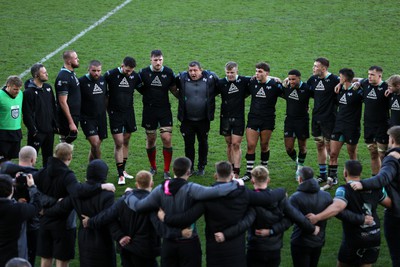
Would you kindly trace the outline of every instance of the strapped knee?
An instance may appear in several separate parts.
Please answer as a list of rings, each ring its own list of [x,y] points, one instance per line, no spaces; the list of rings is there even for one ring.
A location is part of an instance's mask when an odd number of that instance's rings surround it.
[[[160,134],[165,133],[172,133],[172,127],[160,127]]]

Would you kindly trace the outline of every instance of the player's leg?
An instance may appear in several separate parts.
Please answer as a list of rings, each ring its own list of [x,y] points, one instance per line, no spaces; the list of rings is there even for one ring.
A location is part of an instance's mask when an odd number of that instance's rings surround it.
[[[251,178],[251,174],[250,174],[254,166],[255,162],[255,154],[256,148],[260,134],[258,131],[248,127],[246,130],[247,150],[245,158],[246,158],[246,173],[244,177],[242,179],[245,181],[249,181]]]
[[[91,135],[93,136],[88,136],[88,138],[87,138],[91,146],[89,154],[89,161],[91,161],[95,159],[100,159],[101,157],[101,148],[100,150],[101,142],[102,142],[99,136],[97,135]]]
[[[196,132],[198,143],[198,168],[197,175],[203,176],[205,173],[205,166],[207,165],[208,151],[208,136],[210,128],[210,122],[209,120],[206,120],[199,122],[196,128]]]
[[[272,130],[266,129],[267,130],[262,130],[260,133],[260,137],[261,155],[261,165],[262,165],[267,168],[268,168],[268,164],[270,155],[270,147],[269,145],[272,133]]]
[[[163,145],[163,149],[164,167],[164,179],[167,179],[171,177],[170,174],[170,167],[172,159],[173,150],[172,145],[172,127],[170,126],[162,126],[164,127],[160,127],[160,134]]]
[[[123,147],[124,139],[124,135],[121,131],[121,133],[114,134],[112,135],[114,142],[114,156],[116,164],[119,180],[118,179],[118,184],[124,185],[125,184],[124,169],[123,158],[124,160]]]
[[[236,178],[239,177],[240,171],[241,158],[242,156],[241,144],[243,137],[243,136],[233,134],[231,137],[231,161],[233,164],[233,170],[236,177]]]
[[[195,142],[195,133],[190,121],[186,120],[185,120],[181,123],[180,130],[184,140],[185,150],[185,156],[191,160],[192,164],[191,174],[192,172],[193,174],[195,155],[195,146],[194,148]]]
[[[150,171],[152,175],[155,175],[157,171],[156,160],[156,129],[146,129],[146,150],[148,158],[150,165]]]

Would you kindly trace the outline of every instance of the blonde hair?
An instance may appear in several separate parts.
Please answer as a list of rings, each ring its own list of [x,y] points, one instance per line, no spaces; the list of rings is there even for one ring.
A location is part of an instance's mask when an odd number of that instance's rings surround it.
[[[142,170],[137,173],[135,178],[138,186],[141,189],[149,188],[151,185],[152,180],[152,176],[150,172]]]
[[[251,175],[253,179],[254,177],[255,182],[259,183],[263,183],[266,182],[269,177],[269,172],[267,168],[263,166],[257,166],[251,171]]]
[[[72,155],[73,149],[73,145],[66,143],[59,143],[55,148],[54,156],[64,162],[70,159]]]

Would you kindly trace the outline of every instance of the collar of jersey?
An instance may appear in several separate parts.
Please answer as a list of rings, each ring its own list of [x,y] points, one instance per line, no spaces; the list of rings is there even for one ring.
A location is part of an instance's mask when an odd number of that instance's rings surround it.
[[[150,65],[150,69],[153,73],[154,72],[153,69],[152,65]],[[162,66],[161,70],[158,72],[162,72],[164,68],[164,66]]]
[[[261,82],[257,80],[258,83],[261,84],[266,84],[272,79],[268,78],[267,79],[265,83],[261,83]]]
[[[239,76],[240,75],[236,75],[235,81],[237,81]],[[225,78],[227,82],[230,82],[226,76]]]
[[[64,65],[61,69],[61,71],[66,71],[70,73],[73,73],[73,71],[68,70],[70,69],[65,68],[65,67]]]

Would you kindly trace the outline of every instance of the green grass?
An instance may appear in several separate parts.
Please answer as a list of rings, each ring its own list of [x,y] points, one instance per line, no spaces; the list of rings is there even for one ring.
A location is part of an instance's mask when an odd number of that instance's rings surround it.
[[[166,64],[176,72],[185,70],[188,62],[192,60],[199,60],[206,69],[210,69],[223,76],[223,65],[230,60],[238,61],[241,74],[253,75],[255,62],[266,61],[271,64],[271,75],[282,77],[292,68],[297,68],[302,72],[305,80],[310,76],[313,59],[319,56],[327,56],[331,61],[330,71],[336,74],[341,67],[352,67],[357,76],[365,77],[369,66],[376,64],[384,67],[384,79],[397,72],[398,44],[399,13],[400,9],[396,1],[309,1],[263,1],[259,0],[241,1],[159,1],[151,4],[147,1],[133,1],[100,25],[68,47],[77,51],[82,65],[77,71],[78,76],[84,75],[89,61],[94,58],[102,61],[104,71],[118,66],[127,54],[137,58],[138,69],[149,65],[149,54],[152,49],[163,49]],[[0,35],[2,56],[0,60],[0,80],[3,84],[9,75],[21,73],[92,24],[123,1],[32,1],[0,1],[0,21],[2,28]],[[277,127],[272,136],[270,168],[272,179],[272,187],[285,186],[290,194],[295,191],[294,166],[284,149],[283,140],[283,124],[285,105],[283,99],[277,102]],[[209,164],[206,169],[206,177],[191,177],[192,181],[211,185],[214,162],[225,159],[225,141],[218,134],[219,123],[218,110],[210,132]],[[145,133],[140,127],[131,140],[130,153],[127,169],[130,173],[149,168],[145,148]],[[341,239],[341,225],[336,219],[332,219],[328,226],[326,243],[320,261],[320,266],[334,266]],[[80,180],[84,180],[89,146],[81,132],[75,144],[74,159],[71,166]],[[116,182],[116,174],[113,156],[113,144],[111,136],[103,143],[103,157],[110,167],[109,181]],[[62,63],[61,52],[44,63],[49,73],[49,81],[52,85]],[[179,131],[179,122],[175,119],[173,137],[174,157],[184,156],[183,141]],[[359,158],[364,166],[364,177],[368,177],[370,172],[368,151],[361,139],[359,149]],[[285,235],[281,266],[291,266],[289,232]],[[317,169],[315,144],[310,139],[306,164]],[[386,266],[390,264],[386,243],[382,241],[382,253],[376,266]],[[139,126],[141,121],[141,96],[137,93],[135,101],[136,118]],[[158,139],[157,163],[162,167],[161,143]],[[343,150],[338,161],[341,167],[348,156]],[[173,113],[176,114],[177,102],[171,95]],[[161,174],[156,176],[156,185],[162,180]],[[247,146],[244,140],[242,147],[244,155]],[[123,188],[119,187],[116,196],[121,195]],[[79,266],[76,259],[70,266]],[[128,181],[128,186],[134,186],[133,181]]]

